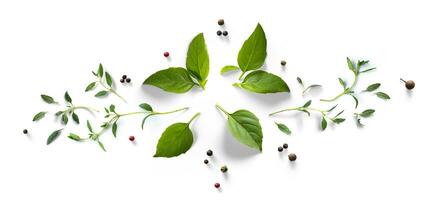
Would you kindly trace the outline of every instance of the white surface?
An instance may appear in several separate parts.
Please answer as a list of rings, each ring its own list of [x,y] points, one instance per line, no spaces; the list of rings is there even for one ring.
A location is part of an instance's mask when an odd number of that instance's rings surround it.
[[[2,131],[0,138],[0,199],[156,199],[184,198],[230,199],[244,198],[269,199],[282,198],[305,199],[435,199],[436,170],[436,137],[431,124],[434,120],[434,57],[436,42],[434,21],[436,15],[434,2],[430,1],[265,1],[128,1],[47,1],[1,0],[0,5],[0,19],[1,117]],[[60,100],[67,88],[76,103],[100,107],[115,103],[120,111],[135,111],[140,102],[149,102],[157,109],[163,111],[185,106],[192,107],[188,112],[151,118],[143,132],[140,128],[141,116],[122,119],[119,125],[119,137],[114,139],[109,131],[102,138],[108,150],[105,154],[93,143],[78,144],[65,137],[68,132],[86,134],[85,124],[78,127],[69,125],[60,139],[49,146],[44,145],[48,134],[60,126],[51,117],[34,124],[30,120],[36,112],[53,108],[44,104],[38,96],[45,92]],[[382,90],[391,94],[392,100],[385,102],[367,94],[360,95],[361,103],[359,110],[371,107],[378,111],[362,130],[357,128],[350,116],[354,112],[352,99],[346,96],[338,102],[346,110],[347,122],[320,133],[318,115],[311,116],[289,114],[271,118],[267,114],[280,108],[302,105],[307,99],[314,99],[314,105],[324,108],[331,105],[321,104],[316,100],[339,93],[340,88],[336,77],[353,78],[345,63],[346,55],[356,59],[368,59],[378,68],[375,72],[363,75],[358,86],[361,90],[372,82],[382,82]],[[231,87],[238,75],[220,76],[219,69],[226,64],[235,64],[239,49],[259,21],[264,26],[268,41],[267,70],[283,77],[291,87],[292,95],[256,95]],[[142,81],[153,72],[171,66],[183,66],[188,43],[197,32],[204,32],[210,55],[211,68],[206,91],[195,90],[183,95],[169,94],[155,88],[141,86]],[[234,141],[228,133],[223,115],[214,108],[216,101],[230,111],[242,108],[254,111],[261,120],[264,133],[263,154],[255,153]],[[197,110],[203,114],[191,125],[196,137],[195,144],[186,155],[170,159],[152,159],[160,133],[171,123],[188,120]],[[101,100],[83,92],[85,86],[94,79],[91,73],[101,61],[117,81],[123,73],[134,80],[131,86],[118,86],[118,90],[130,102],[126,105],[114,96]],[[324,89],[303,99],[295,76],[301,76],[306,82],[322,84]],[[284,142],[290,143],[288,152],[294,152],[299,156],[295,165],[290,165],[285,153],[278,154],[276,148]],[[218,38],[215,34],[220,27],[215,22],[224,17],[230,36],[228,40]],[[400,77],[414,79],[418,85],[410,96],[399,81]],[[291,137],[277,131],[273,121],[285,122],[294,131]],[[208,168],[202,163],[208,148],[213,149],[216,155]],[[226,178],[218,171],[221,164],[229,166],[229,173]],[[90,119],[96,124],[98,120],[80,111],[81,120]],[[212,186],[217,180],[223,185],[220,193]],[[171,52],[171,61],[167,61],[161,54],[165,51]],[[138,143],[134,145],[127,139],[129,135],[135,135]],[[283,58],[289,63],[284,70],[279,63]],[[29,137],[20,132],[25,128],[30,129]]]

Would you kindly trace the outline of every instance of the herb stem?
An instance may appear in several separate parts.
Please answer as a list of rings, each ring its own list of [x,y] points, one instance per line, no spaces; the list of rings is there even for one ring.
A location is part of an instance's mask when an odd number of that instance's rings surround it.
[[[103,83],[102,78],[98,78],[100,79],[98,80],[100,85],[104,88],[109,92],[112,93],[117,96],[126,103],[128,102],[120,95],[114,90],[110,87],[108,87]]]
[[[320,99],[320,101],[327,102],[331,102],[335,101],[344,95],[350,93],[350,91],[352,91],[356,85],[358,80],[358,77],[360,73],[358,72],[354,74],[354,78],[353,83],[351,86],[352,87],[345,88],[341,93],[334,97],[329,99]]]
[[[242,72],[238,79],[241,80],[245,74],[247,72]]]
[[[298,111],[309,110],[319,112],[323,115],[325,116],[327,111],[313,108],[297,107],[293,107],[295,108],[290,108],[277,111],[269,114],[269,116],[272,116],[279,113],[291,111]]]
[[[216,106],[219,110],[223,112],[227,115],[229,115],[229,113],[217,103]]]
[[[178,109],[174,110],[165,112],[154,112],[150,114],[152,114],[156,115],[165,114],[169,114],[185,110],[188,110],[189,108],[190,107],[186,107]]]
[[[191,124],[192,121],[197,118],[200,114],[200,112],[198,112],[188,121],[188,125]]]

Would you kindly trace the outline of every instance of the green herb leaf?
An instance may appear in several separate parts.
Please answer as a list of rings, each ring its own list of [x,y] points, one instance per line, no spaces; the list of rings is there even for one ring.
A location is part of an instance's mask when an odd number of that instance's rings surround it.
[[[187,56],[186,63],[186,67],[188,71],[192,74],[195,79],[197,79],[198,83],[204,88],[206,84],[208,75],[209,73],[209,57],[206,45],[204,38],[203,33],[201,33],[194,37],[189,46]]]
[[[103,74],[104,72],[102,64],[100,62],[97,72],[98,77],[103,77]]]
[[[285,81],[284,81],[279,77],[273,74],[260,70],[252,72],[245,77],[242,83],[238,83],[234,84],[234,85],[253,92],[260,93],[271,93],[286,92],[290,92],[290,90],[288,86]]]
[[[68,137],[69,138],[76,141],[80,141],[81,139],[81,137],[73,133],[70,133]]]
[[[108,72],[105,72],[105,76],[106,82],[110,88],[111,87],[112,87],[113,80],[112,79],[112,78]]]
[[[153,110],[152,106],[146,103],[143,103],[139,105],[139,107],[147,111],[152,112]]]
[[[154,114],[148,114],[150,115],[146,115],[143,119],[141,125],[142,130],[144,127],[144,126],[146,119],[153,115]]]
[[[49,104],[56,104],[59,102],[57,102],[51,97],[47,95],[43,94],[41,94],[41,97],[43,101]]]
[[[93,82],[91,83],[86,87],[85,92],[86,92],[90,91],[94,89],[96,85],[96,82]]]
[[[115,112],[115,105],[111,104],[109,107],[109,111],[111,112]]]
[[[360,116],[366,118],[372,116],[375,111],[374,109],[368,109],[359,114]]]
[[[281,132],[282,132],[289,135],[292,133],[290,129],[284,124],[275,122],[275,123]]]
[[[362,71],[359,73],[363,73],[371,71],[377,68],[374,67],[372,68],[370,68]]]
[[[228,72],[237,70],[241,69],[239,67],[231,65],[226,65],[228,66],[224,66],[220,71],[221,76],[222,75]]]
[[[193,143],[193,135],[188,123],[175,123],[166,128],[166,130],[162,134],[159,140],[157,145],[157,149],[154,157],[168,157],[166,158],[178,156],[188,151],[191,147]]]
[[[87,127],[89,131],[89,132],[93,133],[93,130],[91,125],[88,119],[87,122]]]
[[[343,79],[339,78],[338,77],[339,82],[341,85],[341,87],[342,85],[345,90],[346,87],[346,83]]]
[[[303,95],[312,89],[313,88],[320,87],[322,86],[317,84],[313,84],[309,86],[305,89],[304,90],[302,93]]]
[[[299,77],[296,78],[299,84],[304,87],[304,84],[301,78]]]
[[[365,91],[370,92],[374,91],[379,88],[381,84],[379,83],[376,83],[369,85]]]
[[[67,113],[64,113],[62,116],[62,122],[65,126],[68,122],[68,118]]]
[[[103,90],[101,91],[100,91],[94,95],[96,96],[94,97],[102,97],[107,95],[109,93],[107,91]]]
[[[345,121],[345,119],[343,118],[337,118],[333,119],[333,122],[337,124],[339,124]]]
[[[78,124],[80,124],[80,122],[79,118],[77,114],[73,112],[72,115],[72,117],[73,121],[74,121]]]
[[[112,125],[112,132],[114,137],[118,136],[117,135],[117,122],[114,122]]]
[[[67,93],[69,92],[65,92],[64,98],[68,103],[72,103],[72,100],[69,94]]]
[[[103,143],[102,142],[98,140],[98,142],[97,140],[98,144],[102,150],[106,152],[106,150]]]
[[[303,112],[307,114],[309,117],[311,115],[310,112],[304,109],[300,110],[297,111]]]
[[[352,61],[347,57],[347,63],[348,67],[352,72],[356,74],[356,70]]]
[[[41,112],[37,113],[33,118],[34,123],[35,121],[39,121],[40,119],[44,118],[47,112]]]
[[[145,80],[143,84],[146,85],[152,85],[168,92],[179,93],[184,93],[189,91],[195,84],[186,69],[178,67],[176,68],[174,67],[159,71],[153,74]]]
[[[47,143],[45,144],[49,145],[58,138],[61,133],[61,131],[64,129],[60,129],[58,130],[57,130],[50,134],[47,140]]]
[[[389,100],[390,98],[391,97],[387,94],[382,92],[378,92],[376,93],[377,97],[378,97],[385,100]]]
[[[322,130],[325,130],[327,126],[327,122],[324,116],[322,117],[321,126]]]
[[[312,101],[310,100],[306,102],[303,106],[305,108],[309,107],[310,106]]]
[[[261,67],[264,63],[266,58],[267,52],[266,53],[267,43],[266,37],[262,27],[259,23],[250,36],[244,43],[239,52],[238,57],[238,64],[241,70],[244,72],[257,69]]]
[[[336,105],[327,110],[326,112],[330,112],[334,110],[338,105],[337,103]]]

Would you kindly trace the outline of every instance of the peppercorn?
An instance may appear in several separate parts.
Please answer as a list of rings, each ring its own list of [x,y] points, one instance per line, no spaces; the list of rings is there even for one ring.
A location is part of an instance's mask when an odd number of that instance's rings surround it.
[[[222,26],[223,24],[224,26],[224,19],[219,19],[218,21],[218,25]]]
[[[295,161],[297,158],[296,154],[292,153],[288,155],[288,159],[291,161]]]
[[[218,36],[221,36],[222,35],[222,31],[218,30],[217,33]]]
[[[129,79],[128,77],[126,80],[127,83],[130,83],[131,81],[130,77]]]
[[[216,183],[215,182],[214,187],[218,189],[219,187],[220,189],[220,183]]]
[[[284,66],[288,63],[284,60],[282,60],[281,63],[282,66]]]
[[[227,31],[223,31],[222,35],[223,33],[223,36],[227,36],[228,34],[228,32]]]
[[[283,151],[283,147],[279,146],[281,147],[278,147],[278,151],[281,152]]]
[[[126,79],[127,77],[127,75],[123,75],[122,78],[122,79]]]
[[[283,146],[284,149],[287,149],[288,148],[288,144],[286,143],[284,143]]]
[[[222,173],[226,173],[228,170],[227,166],[222,166],[220,170],[221,170]]]
[[[412,90],[415,86],[415,82],[412,80],[408,80],[406,81],[402,79],[400,80],[403,81],[405,83],[405,87],[409,90]]]
[[[28,132],[27,128],[26,130],[25,128],[23,131],[23,134],[27,134]]]
[[[209,162],[206,158],[204,161],[204,164],[208,164]]]
[[[125,82],[125,79],[120,79],[120,82],[123,83]]]
[[[135,137],[133,136],[129,136],[129,140],[133,142],[135,139]]]
[[[169,55],[169,52],[164,52],[163,56],[164,54],[164,57],[169,57],[170,53]]]
[[[208,150],[207,152],[207,156],[212,156],[213,155],[213,151],[212,150]]]

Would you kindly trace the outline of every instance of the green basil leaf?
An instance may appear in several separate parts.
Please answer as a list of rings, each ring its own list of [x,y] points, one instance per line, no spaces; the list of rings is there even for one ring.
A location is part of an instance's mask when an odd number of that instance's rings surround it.
[[[98,140],[99,141],[97,141],[99,146],[102,150],[106,152],[106,150],[103,143],[102,142]]]
[[[226,65],[228,66],[224,66],[220,71],[221,76],[222,75],[228,72],[237,70],[241,69],[239,67],[231,65]]]
[[[41,94],[41,97],[43,101],[49,104],[56,104],[59,102],[57,102],[50,96],[43,94]]]
[[[279,123],[275,122],[275,123],[281,132],[282,132],[289,135],[292,133],[290,129],[284,124],[283,123]]]
[[[186,61],[186,67],[189,72],[196,78],[199,84],[204,88],[205,84],[206,86],[207,79],[209,72],[209,57],[206,45],[204,38],[203,33],[201,33],[194,37],[189,46]]]
[[[147,111],[152,112],[153,110],[152,106],[146,103],[143,103],[139,105],[139,107]]]
[[[64,98],[68,103],[72,103],[72,99],[68,93],[69,92],[65,92]]]
[[[107,95],[109,93],[107,91],[103,90],[101,91],[100,91],[94,95],[96,96],[94,97],[102,97]]]
[[[246,76],[242,82],[243,83],[235,83],[234,85],[253,92],[260,93],[271,93],[286,92],[290,92],[290,90],[288,86],[285,81],[284,81],[279,77],[273,74],[260,70],[252,72]]]
[[[166,158],[178,156],[188,151],[191,147],[193,143],[193,135],[188,123],[175,123],[166,128],[166,129],[162,134],[158,142],[156,152],[154,157],[168,157]]]
[[[70,133],[68,137],[69,138],[75,141],[80,141],[81,139],[81,137],[73,133]]]
[[[327,126],[327,122],[325,118],[326,117],[322,117],[321,126],[322,130],[325,130]]]
[[[61,133],[61,131],[64,129],[61,129],[57,130],[50,134],[47,140],[47,143],[45,144],[49,145],[50,144],[58,138]]]
[[[85,92],[86,92],[90,91],[94,89],[96,85],[96,82],[93,82],[91,83],[86,87]]]
[[[80,124],[80,122],[79,118],[77,114],[73,112],[72,115],[72,117],[73,121],[74,121],[78,124]]]
[[[112,125],[112,132],[114,137],[118,136],[117,135],[117,122],[114,122]]]
[[[390,98],[391,97],[387,94],[383,92],[378,92],[376,93],[377,97],[378,97],[385,100],[389,100]]]
[[[262,142],[263,138],[262,129],[258,118],[254,114],[247,110],[239,110],[231,114],[228,114],[228,126],[233,137],[243,144],[249,147],[257,149],[261,152],[262,150]]]
[[[306,102],[303,106],[305,108],[309,107],[310,106],[312,101],[310,100]]]
[[[370,85],[366,88],[366,90],[364,91],[370,92],[374,91],[380,87],[382,85],[379,83],[375,83]]]
[[[44,118],[47,112],[41,112],[37,113],[33,118],[34,123],[35,121],[39,121],[40,119]]]
[[[65,126],[68,122],[68,118],[67,113],[64,113],[62,116],[62,122]]]
[[[375,111],[374,109],[368,109],[359,114],[360,116],[366,118],[372,116]]]
[[[145,80],[143,84],[148,85],[152,85],[161,89],[168,92],[179,93],[185,93],[189,91],[195,84],[186,69],[178,67],[173,67],[163,70],[159,71],[153,74]]]
[[[111,75],[107,72],[105,72],[105,76],[106,82],[110,88],[111,86],[112,88],[113,81]]]
[[[347,57],[347,65],[350,70],[354,73],[356,73],[356,70],[352,61]]]
[[[98,77],[103,77],[104,70],[102,65],[100,62],[97,72]]]
[[[239,52],[238,57],[238,64],[241,70],[244,72],[257,69],[261,67],[264,63],[266,58],[267,53],[266,48],[267,50],[267,42],[265,34],[263,29],[261,25],[257,23],[257,26],[253,32],[250,36],[244,43]]]

